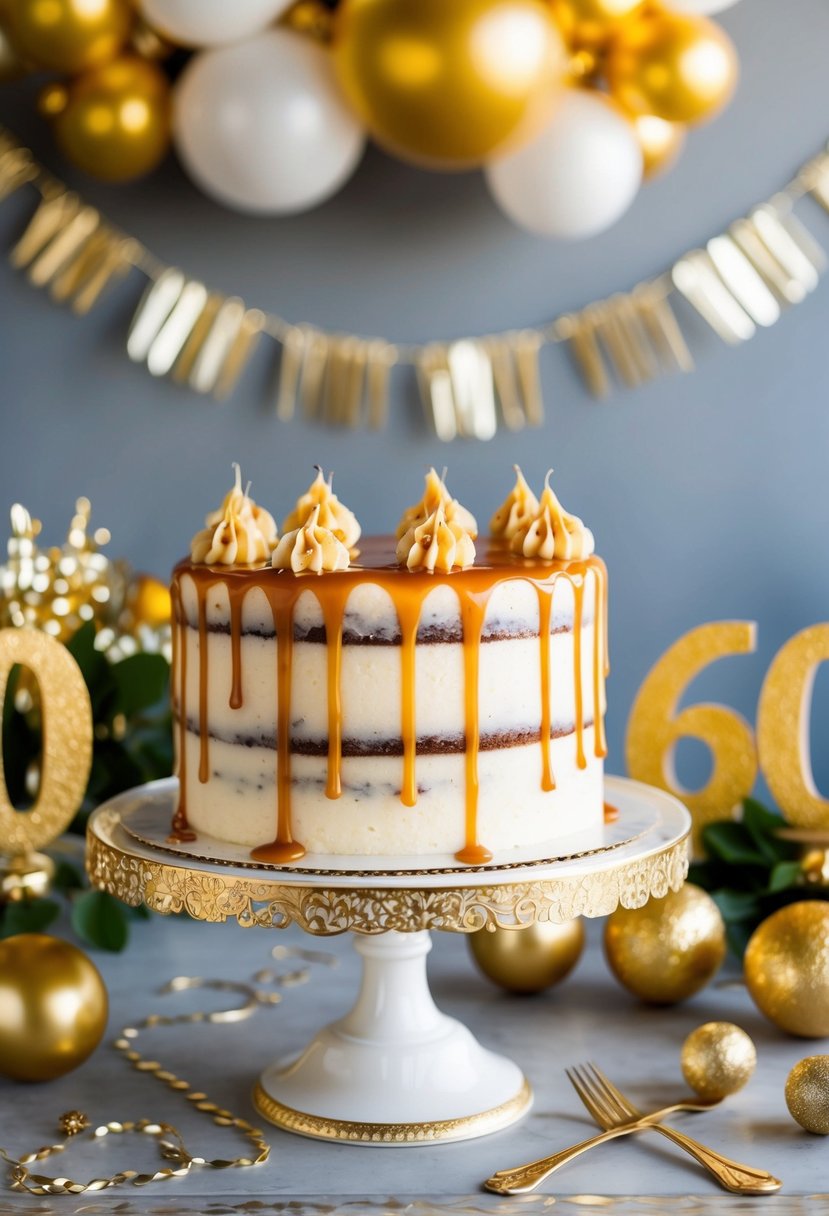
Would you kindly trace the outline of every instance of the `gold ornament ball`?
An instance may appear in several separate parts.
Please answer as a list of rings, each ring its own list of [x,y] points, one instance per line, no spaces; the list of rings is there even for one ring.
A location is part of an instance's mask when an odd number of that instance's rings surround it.
[[[756,929],[749,942],[744,959],[745,980],[750,993],[761,1012],[780,1028],[793,1035],[816,1038],[829,1036],[829,902],[815,900],[805,900],[785,906],[769,917]]]
[[[726,1022],[708,1022],[696,1028],[685,1040],[681,1053],[681,1069],[686,1082],[702,1099],[721,1100],[743,1088],[755,1071],[757,1059],[754,1043],[746,1032],[734,1024]]]
[[[645,180],[650,180],[669,170],[677,160],[684,146],[686,135],[686,128],[681,124],[669,122],[654,115],[647,114],[633,117],[631,121],[642,152],[643,160],[643,176]]]
[[[792,1118],[805,1130],[818,1135],[829,1135],[829,1055],[814,1055],[803,1059],[794,1066],[788,1075],[785,1087],[785,1099]]]
[[[171,623],[171,599],[169,587],[158,579],[150,575],[142,574],[137,576],[128,593],[128,607],[137,625],[146,625],[156,630]]]
[[[652,899],[639,909],[618,908],[607,920],[604,941],[606,957],[612,971],[621,984],[636,996],[651,1004],[668,1005],[685,1000],[707,984],[722,964],[726,951],[725,927],[717,906],[707,893],[687,882],[679,891],[670,893],[662,899]]]
[[[643,7],[642,0],[551,0],[553,15],[567,44],[574,48],[602,48],[614,34],[622,23],[628,20]]]
[[[736,86],[739,65],[733,44],[721,28],[705,18],[683,16],[652,8],[643,16],[624,25],[609,47],[606,64],[607,79],[611,93],[623,108],[634,114],[652,114],[671,122],[694,123],[710,116],[728,102]]]
[[[107,992],[99,972],[82,950],[62,940],[39,934],[20,934],[0,942],[0,1074],[20,1081],[42,1081],[56,1078],[80,1065],[97,1047],[105,1030],[108,1012]]]
[[[8,21],[15,48],[22,58],[30,59],[40,67],[73,74],[101,64],[113,58],[126,41],[132,22],[132,9],[127,0],[11,0],[8,5]]]
[[[566,68],[566,54],[549,6],[541,0],[343,0],[334,13],[332,51],[337,75],[347,98],[376,141],[401,158],[436,169],[460,169],[480,166],[489,157],[533,136],[551,114]]]
[[[538,993],[558,983],[570,973],[583,951],[585,936],[581,919],[574,919],[561,924],[547,923],[535,923],[519,929],[481,930],[470,935],[468,939],[471,954],[481,972],[494,983],[510,992],[524,994]]]
[[[123,182],[145,174],[157,166],[168,150],[170,139],[170,88],[166,75],[156,64],[133,55],[125,55],[77,78],[68,85],[62,99],[53,86],[45,93],[41,103],[53,116],[55,138],[63,154],[84,171],[105,181]]]

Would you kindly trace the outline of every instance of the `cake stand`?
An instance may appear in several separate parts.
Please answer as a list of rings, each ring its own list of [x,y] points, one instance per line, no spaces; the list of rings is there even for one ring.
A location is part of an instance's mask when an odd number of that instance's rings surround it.
[[[198,920],[280,928],[293,924],[316,936],[352,933],[363,964],[361,987],[353,1009],[315,1036],[301,1053],[268,1065],[254,1088],[254,1104],[261,1115],[284,1129],[312,1137],[361,1144],[409,1145],[471,1138],[499,1130],[520,1118],[532,1105],[532,1089],[516,1063],[481,1046],[464,1025],[438,1011],[430,993],[425,969],[431,930],[466,932],[609,914],[618,904],[634,908],[680,887],[687,873],[690,815],[676,798],[626,778],[606,778],[606,797],[619,812],[617,820],[590,840],[572,838],[568,855],[549,856],[541,845],[528,854],[502,854],[485,866],[468,868],[448,859],[432,859],[429,868],[406,867],[406,859],[376,859],[377,869],[365,870],[365,859],[306,857],[303,865],[280,867],[249,863],[246,851],[208,841],[175,846],[166,841],[177,792],[175,778],[159,781],[113,798],[90,816],[87,839],[87,868],[91,882],[134,906],[143,903],[159,913],[185,912]]]

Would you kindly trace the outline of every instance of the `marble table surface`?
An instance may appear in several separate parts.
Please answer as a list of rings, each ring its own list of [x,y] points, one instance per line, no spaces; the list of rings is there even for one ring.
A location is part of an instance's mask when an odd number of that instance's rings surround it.
[[[484,1043],[517,1059],[535,1088],[536,1104],[526,1120],[498,1134],[457,1144],[393,1148],[322,1143],[268,1128],[272,1152],[268,1163],[252,1169],[195,1170],[185,1179],[76,1196],[41,1198],[13,1192],[0,1181],[0,1214],[204,1216],[409,1213],[413,1216],[444,1214],[575,1212],[596,1207],[614,1213],[829,1212],[829,1141],[801,1132],[788,1116],[782,1092],[788,1070],[800,1057],[822,1050],[821,1044],[787,1038],[763,1020],[733,970],[686,1004],[661,1010],[643,1007],[610,977],[602,955],[600,925],[594,922],[582,961],[564,984],[538,997],[518,998],[501,993],[476,972],[462,936],[436,933],[429,968],[432,991],[440,1007],[466,1022]],[[219,1008],[236,998],[206,991],[160,996],[156,990],[176,974],[246,981],[262,966],[295,967],[296,962],[271,963],[270,950],[276,943],[329,951],[338,965],[311,964],[308,983],[285,990],[282,1002],[239,1024],[187,1026],[146,1031],[138,1046],[233,1111],[255,1119],[249,1095],[257,1073],[270,1059],[299,1049],[316,1029],[346,1011],[357,989],[358,961],[348,937],[312,939],[293,929],[274,933],[155,916],[134,926],[132,943],[123,955],[94,954],[112,997],[109,1034],[97,1052],[77,1071],[55,1082],[28,1086],[0,1079],[0,1144],[13,1155],[55,1140],[57,1115],[73,1107],[88,1112],[94,1124],[145,1117],[177,1124],[193,1154],[222,1158],[244,1152],[244,1141],[190,1109],[185,1100],[152,1077],[134,1072],[108,1043],[121,1028],[149,1013]],[[754,1037],[760,1055],[757,1073],[746,1089],[712,1112],[677,1118],[691,1134],[739,1160],[762,1166],[784,1180],[779,1196],[749,1200],[725,1195],[696,1164],[660,1137],[647,1135],[607,1144],[574,1162],[533,1195],[502,1199],[481,1190],[481,1181],[495,1170],[543,1155],[590,1135],[592,1126],[561,1070],[570,1063],[593,1059],[643,1103],[664,1104],[685,1092],[678,1063],[682,1039],[696,1024],[712,1019],[735,1020]],[[34,1168],[83,1180],[125,1168],[154,1169],[158,1158],[148,1137],[109,1138],[72,1145],[71,1151]]]

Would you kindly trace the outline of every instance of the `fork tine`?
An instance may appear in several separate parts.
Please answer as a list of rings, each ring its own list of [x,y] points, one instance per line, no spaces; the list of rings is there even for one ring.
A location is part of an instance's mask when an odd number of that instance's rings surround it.
[[[593,1075],[589,1064],[583,1064],[582,1069],[582,1079],[588,1085],[593,1096],[594,1101],[602,1111],[605,1123],[617,1123],[625,1121],[627,1117],[619,1109],[617,1105],[613,1102],[605,1089],[596,1079]]]
[[[594,1065],[585,1065],[585,1070],[590,1079],[596,1093],[600,1094],[605,1107],[615,1122],[622,1122],[627,1121],[632,1117],[628,1106],[615,1095],[603,1076]]]
[[[578,1095],[593,1119],[603,1127],[616,1121],[601,1094],[592,1083],[585,1067],[581,1065],[574,1067],[570,1076]]]
[[[632,1119],[641,1117],[642,1113],[610,1080],[595,1064],[590,1064],[592,1073],[596,1081],[608,1095],[610,1099],[614,1100],[627,1117]]]

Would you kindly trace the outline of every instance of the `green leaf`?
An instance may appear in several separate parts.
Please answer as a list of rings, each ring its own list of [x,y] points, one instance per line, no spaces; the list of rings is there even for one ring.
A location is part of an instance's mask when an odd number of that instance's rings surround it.
[[[48,927],[60,915],[60,904],[48,899],[32,899],[12,902],[5,905],[0,920],[0,937],[8,937],[22,933],[39,933]]]
[[[115,710],[129,718],[135,714],[159,704],[166,695],[170,668],[165,658],[159,654],[139,653],[126,658],[112,666],[112,675],[116,693]]]
[[[780,815],[768,809],[754,799],[749,798],[744,801],[742,822],[752,839],[757,849],[763,856],[767,864],[774,865],[777,861],[790,859],[796,854],[790,842],[780,839],[777,835],[778,830],[786,824]]]
[[[799,885],[803,875],[802,864],[798,861],[780,861],[772,868],[767,888],[769,893],[777,893]]]
[[[94,622],[87,622],[79,628],[65,645],[78,664],[89,692],[92,705],[93,719],[97,723],[107,717],[114,695],[114,685],[111,673],[112,667],[103,653],[95,648],[96,629]]]
[[[726,924],[726,938],[729,948],[741,960],[756,926],[756,922],[750,921],[733,921]]]
[[[54,889],[63,893],[83,889],[85,884],[81,872],[72,864],[62,858],[57,860],[55,872],[52,882]]]
[[[767,864],[766,860],[756,847],[750,833],[741,823],[730,821],[710,823],[704,828],[702,836],[705,849],[713,856],[726,862],[762,866]]]
[[[78,896],[73,902],[71,916],[72,926],[79,937],[88,944],[114,952],[120,952],[127,944],[129,933],[127,917],[123,904],[107,892],[100,890],[90,890]]]
[[[758,897],[752,892],[729,889],[721,889],[712,893],[712,897],[726,922],[745,920],[758,914],[760,908]]]

